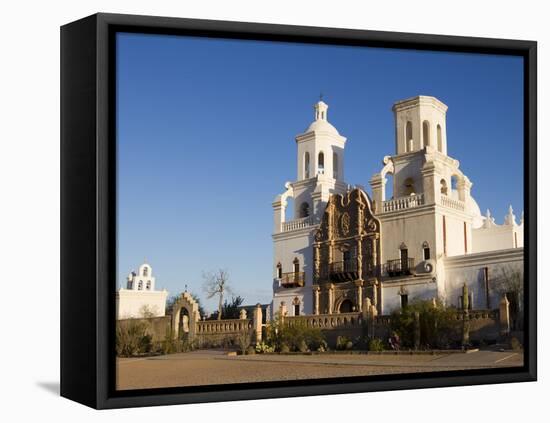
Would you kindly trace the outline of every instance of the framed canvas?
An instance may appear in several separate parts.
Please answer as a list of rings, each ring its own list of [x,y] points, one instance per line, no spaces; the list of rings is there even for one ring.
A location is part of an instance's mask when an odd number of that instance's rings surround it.
[[[530,381],[536,380],[536,42],[109,14],[97,14],[61,27],[61,395],[95,408],[110,408]]]

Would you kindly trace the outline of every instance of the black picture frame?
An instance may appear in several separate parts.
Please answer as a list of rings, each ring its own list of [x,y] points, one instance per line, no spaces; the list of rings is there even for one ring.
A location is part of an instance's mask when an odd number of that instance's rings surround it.
[[[98,409],[344,393],[533,381],[537,378],[536,319],[537,160],[537,43],[526,41],[325,28],[142,16],[99,13],[61,27],[61,396]],[[524,60],[524,198],[526,218],[525,237],[525,323],[524,366],[520,368],[492,369],[349,378],[207,386],[190,388],[171,388],[118,391],[114,389],[115,365],[114,343],[116,268],[116,202],[115,81],[114,76],[115,56],[114,37],[118,31],[146,33],[376,47],[521,56]]]

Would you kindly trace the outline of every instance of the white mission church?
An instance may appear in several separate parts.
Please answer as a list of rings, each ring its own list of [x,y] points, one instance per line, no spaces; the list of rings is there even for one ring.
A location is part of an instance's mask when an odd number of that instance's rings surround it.
[[[500,298],[491,285],[505,267],[523,271],[523,214],[518,223],[510,207],[502,225],[497,224],[488,212],[484,217],[471,193],[472,182],[460,169],[458,160],[447,155],[446,117],[447,106],[434,97],[419,96],[394,103],[395,129],[395,154],[383,157],[383,167],[370,178],[371,195],[359,186],[352,187],[344,181],[346,140],[328,120],[328,106],[321,100],[314,107],[314,120],[304,133],[296,136],[297,156],[297,179],[284,185],[286,190],[274,199],[273,258],[273,312],[277,312],[283,302],[288,315],[317,314],[361,311],[366,301],[376,306],[378,314],[387,314],[416,299],[440,299],[448,305],[460,306],[464,283],[468,286],[470,308],[479,309],[497,308]],[[393,181],[392,197],[386,195],[387,178],[391,174]],[[288,199],[293,199],[293,210],[287,209]]]

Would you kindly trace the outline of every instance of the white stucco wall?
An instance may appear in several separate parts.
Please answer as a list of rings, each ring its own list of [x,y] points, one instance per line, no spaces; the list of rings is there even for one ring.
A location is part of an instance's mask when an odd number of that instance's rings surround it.
[[[390,314],[392,311],[401,309],[401,293],[407,293],[409,303],[413,302],[416,300],[430,300],[433,298],[438,298],[438,293],[437,284],[433,282],[431,277],[424,278],[423,277],[416,280],[408,278],[401,281],[395,280],[382,283],[381,308],[381,313],[385,315]]]
[[[486,294],[484,278],[484,267],[488,268],[488,276],[490,290],[489,297],[490,308],[497,308],[500,300],[500,297],[494,286],[496,280],[502,276],[502,270],[520,270],[523,275],[524,257],[524,248],[509,249],[494,251],[451,257],[445,259],[446,301],[448,305],[459,305],[458,300],[462,293],[462,288],[465,283],[473,294],[473,308],[486,309]]]
[[[523,225],[518,226],[516,225],[497,225],[487,228],[483,227],[473,230],[473,252],[495,251],[501,249],[516,248],[523,247]]]
[[[116,292],[116,309],[117,319],[132,318],[139,318],[144,317],[143,315],[144,307],[156,317],[160,317],[165,315],[165,310],[168,293],[166,290],[160,291],[143,291],[129,290],[121,288],[120,290]]]

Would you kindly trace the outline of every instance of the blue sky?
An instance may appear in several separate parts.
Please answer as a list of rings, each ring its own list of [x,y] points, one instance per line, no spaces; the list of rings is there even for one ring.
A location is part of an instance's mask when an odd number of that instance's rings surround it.
[[[118,246],[118,267],[119,283],[146,258],[153,268],[158,286],[176,294],[186,287],[201,296],[208,309],[215,310],[215,300],[206,301],[202,289],[202,272],[224,267],[230,272],[232,289],[250,304],[271,301],[272,266],[272,199],[284,189],[284,182],[296,179],[296,154],[294,136],[304,131],[313,119],[313,106],[322,91],[329,106],[328,120],[348,139],[345,152],[345,170],[347,183],[366,185],[385,155],[394,154],[394,124],[391,106],[395,101],[421,94],[435,96],[448,105],[447,120],[448,154],[461,162],[461,168],[473,183],[472,193],[483,212],[489,207],[500,224],[510,203],[519,219],[523,206],[523,61],[518,57],[399,50],[134,34],[118,34],[117,45]]]

